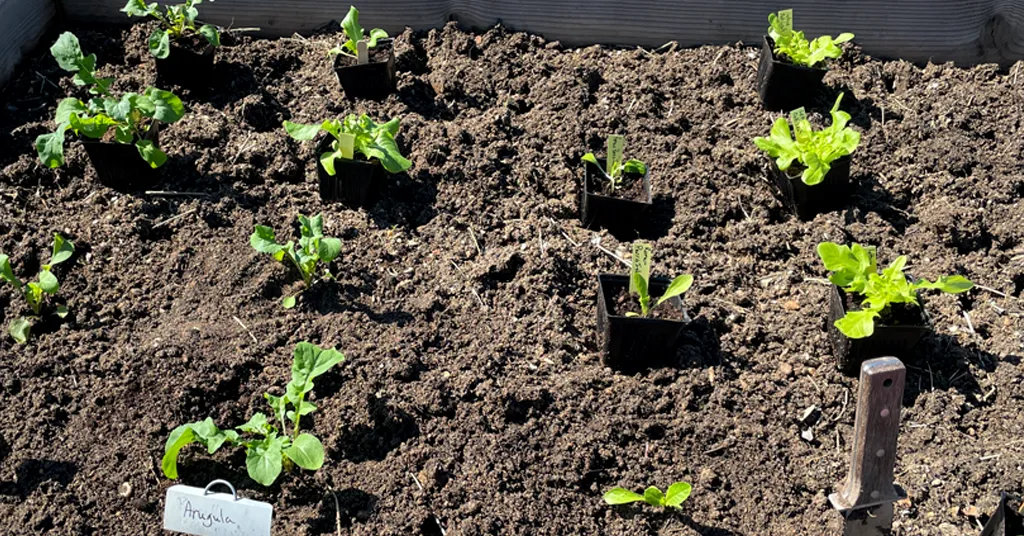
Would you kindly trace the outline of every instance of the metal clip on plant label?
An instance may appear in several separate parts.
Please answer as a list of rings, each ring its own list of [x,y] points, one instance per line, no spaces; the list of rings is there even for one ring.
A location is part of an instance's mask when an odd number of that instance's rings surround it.
[[[892,357],[867,360],[862,364],[856,415],[851,465],[848,477],[839,491],[828,496],[831,504],[844,518],[844,536],[879,536],[887,533],[891,528],[894,510],[893,503],[905,496],[894,484],[893,480],[900,412],[905,381],[906,369],[901,361]]]
[[[238,501],[237,492],[233,485],[229,482],[221,479],[216,480],[212,481],[204,488],[204,496],[208,495],[213,492],[210,492],[210,488],[218,484],[226,485],[231,491],[233,501]]]

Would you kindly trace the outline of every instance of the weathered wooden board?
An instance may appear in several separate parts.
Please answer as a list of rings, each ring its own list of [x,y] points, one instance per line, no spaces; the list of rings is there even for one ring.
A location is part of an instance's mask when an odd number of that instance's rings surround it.
[[[36,45],[39,39],[47,29],[55,14],[55,6],[52,0],[0,0],[0,88],[5,83],[20,59]]]

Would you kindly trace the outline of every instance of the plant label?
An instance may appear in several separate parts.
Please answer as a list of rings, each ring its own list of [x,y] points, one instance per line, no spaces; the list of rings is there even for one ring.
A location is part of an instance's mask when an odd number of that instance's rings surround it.
[[[369,62],[368,55],[368,44],[366,40],[361,40],[356,43],[357,49],[357,61],[359,65],[364,65]]]
[[[607,151],[606,170],[609,175],[616,176],[615,172],[623,162],[624,147],[625,141],[624,137],[620,135],[610,135],[607,140]]]
[[[213,481],[206,489],[182,485],[175,485],[168,489],[166,494],[163,529],[195,536],[270,536],[273,508],[271,504],[245,499],[239,499],[233,488],[226,481]],[[208,490],[215,484],[224,484],[231,488],[232,493],[213,493]]]
[[[777,12],[778,20],[782,27],[789,31],[793,29],[793,9],[788,9]]]
[[[805,109],[802,107],[790,112],[790,118],[794,131],[794,136],[797,140],[801,141],[807,138],[811,135],[811,127],[807,117]]]
[[[630,282],[629,292],[634,295],[637,291],[633,282],[632,273],[639,273],[645,281],[649,281],[650,265],[650,261],[652,253],[652,245],[642,242],[638,242],[633,245],[631,261]]]
[[[339,149],[343,158],[352,160],[354,157],[354,149],[355,135],[348,133],[341,133],[338,138],[339,144]]]

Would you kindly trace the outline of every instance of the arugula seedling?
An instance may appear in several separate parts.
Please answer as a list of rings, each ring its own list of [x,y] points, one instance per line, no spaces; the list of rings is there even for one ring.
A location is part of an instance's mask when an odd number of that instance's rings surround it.
[[[354,159],[354,153],[358,152],[368,159],[376,158],[389,173],[400,173],[410,168],[412,163],[401,155],[395,138],[399,128],[399,118],[394,118],[383,124],[377,124],[365,114],[358,116],[351,114],[340,120],[326,120],[319,124],[302,124],[284,121],[283,126],[290,137],[302,141],[313,140],[322,129],[335,138],[331,145],[331,150],[319,155],[320,163],[330,176],[336,175],[335,160],[339,158],[349,160]]]
[[[829,280],[848,293],[854,293],[864,298],[861,310],[848,311],[844,317],[836,321],[835,325],[843,334],[852,339],[864,338],[873,335],[875,319],[888,311],[892,303],[911,303],[919,306],[917,291],[921,289],[934,289],[953,294],[964,292],[973,288],[973,283],[961,275],[944,276],[933,282],[923,279],[910,283],[902,271],[907,262],[907,256],[900,256],[887,268],[883,270],[881,274],[877,273],[876,247],[864,247],[855,243],[850,246],[825,242],[818,244],[817,251],[826,269],[833,272]]]
[[[319,439],[309,433],[300,433],[300,418],[313,412],[318,408],[306,399],[313,387],[313,380],[345,360],[345,356],[332,348],[326,350],[307,342],[299,342],[294,351],[291,382],[287,386],[286,393],[280,397],[263,393],[272,411],[270,417],[263,413],[256,413],[244,424],[233,430],[220,430],[211,418],[179,426],[173,430],[165,444],[165,453],[162,460],[162,471],[168,479],[178,479],[177,460],[182,448],[194,442],[205,446],[212,455],[224,445],[245,447],[246,451],[246,466],[249,477],[265,486],[271,486],[283,470],[291,470],[294,465],[313,472],[323,466],[325,455],[323,446]]]
[[[789,121],[784,117],[778,118],[772,126],[770,137],[758,137],[754,139],[755,145],[775,160],[780,171],[787,171],[795,160],[804,166],[800,179],[806,184],[811,186],[821,183],[831,167],[832,162],[844,156],[852,154],[859,144],[861,134],[846,126],[852,116],[838,108],[844,94],[840,93],[830,111],[832,123],[828,128],[814,132],[802,107],[791,112],[795,139],[791,136]]]
[[[607,140],[607,150],[606,161],[607,169],[603,168],[593,153],[586,153],[581,160],[592,164],[600,170],[613,189],[617,190],[622,188],[622,178],[624,173],[643,175],[647,173],[647,167],[643,162],[635,159],[623,160],[623,154],[625,141],[623,136],[610,135]]]
[[[358,21],[359,13],[355,6],[350,6],[349,10],[342,22],[341,25],[348,39],[341,47],[335,47],[329,51],[329,55],[340,54],[358,59],[358,42],[364,40],[364,35],[365,31]],[[385,31],[379,28],[374,28],[369,32],[369,36],[366,40],[368,49],[376,47],[378,39],[387,39],[388,35]]]
[[[70,129],[74,134],[98,140],[104,138],[113,129],[115,141],[122,144],[134,144],[142,158],[153,168],[161,166],[167,159],[167,155],[152,142],[143,138],[153,120],[172,124],[184,116],[184,107],[180,99],[170,92],[150,87],[141,94],[127,93],[117,98],[108,91],[114,79],[95,77],[96,54],[84,55],[76,36],[69,32],[64,32],[50,50],[62,69],[76,73],[72,81],[77,85],[84,86],[94,95],[87,103],[72,97],[63,99],[58,105],[55,116],[56,129],[53,133],[37,136],[35,144],[39,158],[48,168],[56,168],[64,164],[64,144],[66,132]]]
[[[37,277],[37,281],[23,282],[14,275],[8,256],[0,253],[0,278],[10,283],[17,292],[21,294],[28,304],[33,313],[31,317],[18,317],[9,324],[9,334],[18,344],[27,342],[31,326],[31,319],[37,318],[41,315],[44,295],[53,295],[57,293],[60,287],[58,279],[52,272],[52,267],[69,259],[73,254],[75,250],[73,242],[64,239],[59,233],[54,233],[54,240],[50,262],[43,265]],[[65,306],[57,306],[55,313],[58,317],[63,318],[69,313]]]
[[[694,278],[689,274],[681,275],[672,280],[660,298],[651,307],[651,298],[649,294],[649,281],[651,248],[649,244],[639,242],[633,245],[629,292],[637,296],[640,304],[642,313],[638,315],[633,312],[626,312],[625,317],[649,317],[652,309],[672,298],[683,294],[692,286]]]
[[[616,505],[629,504],[637,502],[643,502],[656,507],[679,509],[691,494],[692,489],[690,483],[676,482],[670,486],[664,494],[657,487],[649,486],[642,495],[620,487],[613,488],[604,494],[603,499],[608,505]]]
[[[292,240],[283,245],[277,243],[273,229],[267,226],[257,225],[250,239],[251,246],[259,252],[271,254],[276,261],[283,262],[287,257],[296,267],[302,276],[306,289],[311,286],[318,261],[329,263],[340,255],[341,241],[336,238],[324,237],[323,232],[323,218],[321,213],[311,218],[302,215],[298,216],[301,234],[297,250]],[[294,308],[296,296],[287,296],[281,301],[284,308]],[[325,269],[326,276],[331,277],[330,272]]]
[[[778,14],[772,13],[768,18],[770,25],[768,31],[769,35],[774,42],[774,52],[788,57],[794,64],[811,67],[827,59],[833,59],[841,57],[842,51],[837,45],[854,39],[854,33],[842,33],[834,39],[830,36],[821,36],[809,42],[802,31],[794,31],[792,27],[792,9],[782,11]]]
[[[182,4],[164,6],[165,13],[160,13],[160,6],[156,3],[146,4],[145,0],[128,0],[126,6],[120,10],[130,17],[137,16],[143,17],[150,16],[159,21],[161,27],[154,31],[148,41],[149,50],[153,56],[159,59],[165,59],[169,56],[171,39],[178,39],[188,35],[199,34],[215,47],[220,46],[220,34],[216,26],[209,24],[204,24],[197,28],[195,23],[199,12],[194,6],[201,4],[203,0],[187,0]]]

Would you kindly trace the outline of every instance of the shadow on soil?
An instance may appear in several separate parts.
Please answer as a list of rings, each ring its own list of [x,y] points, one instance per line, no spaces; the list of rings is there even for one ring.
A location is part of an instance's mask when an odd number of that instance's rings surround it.
[[[321,503],[316,517],[311,519],[308,524],[311,532],[315,534],[333,534],[339,530],[350,528],[354,522],[366,521],[375,514],[379,497],[354,488],[347,488],[326,496]]]
[[[970,395],[985,404],[985,394],[971,371],[972,365],[990,373],[994,372],[1000,360],[998,356],[982,350],[972,343],[964,345],[955,337],[943,334],[933,333],[924,338],[918,345],[913,355],[904,362],[907,368],[906,386],[904,395],[905,403],[912,406],[920,394],[936,389],[941,390],[954,389],[961,394]],[[1011,356],[1003,360],[1012,364],[1021,360],[1018,356]],[[994,398],[986,403],[996,402]]]
[[[851,201],[845,211],[845,221],[847,225],[856,222],[867,224],[866,213],[875,213],[892,226],[894,230],[903,235],[909,226],[918,221],[904,210],[906,204],[892,195],[873,173],[851,176]]]
[[[38,459],[29,459],[19,464],[15,471],[16,477],[14,482],[0,482],[0,494],[5,495],[17,496],[24,501],[38,488],[48,482],[55,484],[62,488],[66,488],[78,473],[78,467],[72,463]],[[0,456],[6,456],[7,443],[1,443],[0,448],[5,452],[0,452]]]
[[[367,399],[367,408],[372,426],[360,424],[351,427],[340,436],[334,447],[344,459],[357,463],[373,460],[381,461],[392,451],[408,440],[417,437],[421,432],[414,418],[407,412],[388,403],[387,399],[369,395]]]

